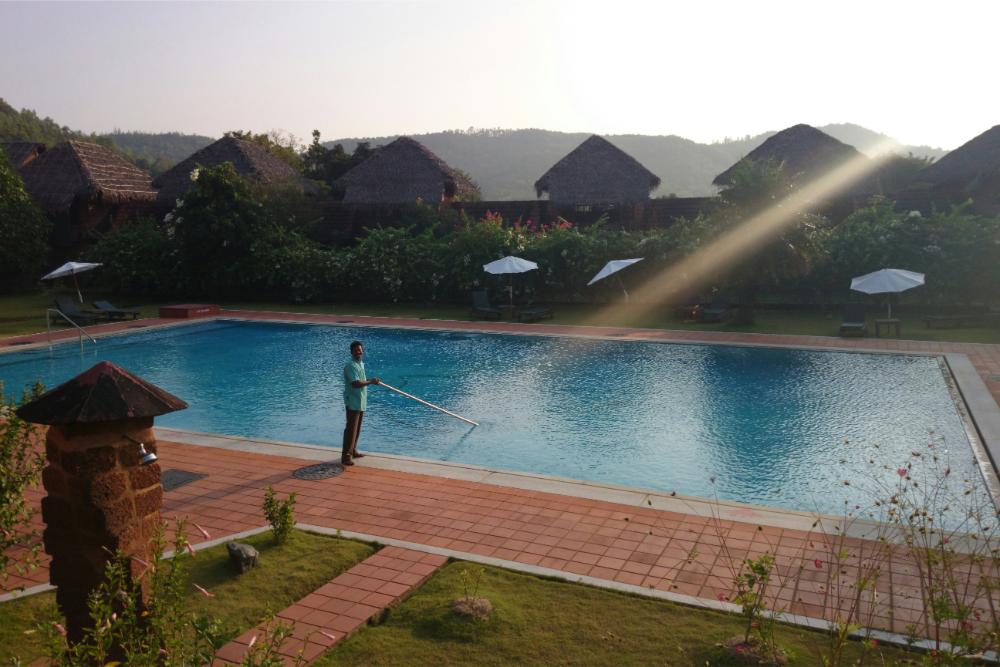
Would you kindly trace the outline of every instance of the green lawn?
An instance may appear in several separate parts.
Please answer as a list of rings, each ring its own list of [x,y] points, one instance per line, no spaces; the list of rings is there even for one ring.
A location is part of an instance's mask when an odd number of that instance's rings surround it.
[[[683,321],[675,317],[671,308],[664,307],[661,311],[642,318],[623,318],[612,323],[621,326],[681,330],[693,330],[836,336],[841,318],[840,310],[794,310],[758,308],[753,325],[711,324]],[[433,319],[468,320],[473,319],[469,308],[460,305],[380,304],[300,304],[267,302],[219,301],[224,308],[312,313],[335,313],[339,315],[360,315]],[[0,336],[11,336],[45,331],[45,308],[50,306],[55,292],[38,291],[17,296],[0,296]],[[947,329],[927,329],[922,320],[924,313],[904,312],[900,316],[903,339],[918,340],[990,343],[1000,343],[1000,322],[994,321],[991,326]],[[599,310],[600,305],[556,305],[554,318],[545,322],[573,325],[588,323]],[[140,310],[143,316],[155,316],[162,302],[143,302],[134,298],[87,292],[86,299],[106,298],[120,307]],[[870,331],[875,327],[870,315]],[[177,298],[172,303],[185,301]]]
[[[742,632],[739,617],[591,587],[541,578],[495,568],[485,568],[479,593],[492,601],[495,614],[486,622],[457,617],[450,610],[451,601],[463,595],[462,570],[478,566],[457,562],[447,565],[379,625],[365,628],[326,654],[315,665],[415,665],[714,665],[735,664],[718,644]],[[791,655],[791,665],[821,665],[826,636],[782,625],[777,634],[779,646]],[[880,646],[866,659],[867,664],[899,664],[920,659],[915,654]],[[847,664],[862,656],[861,644],[852,643]]]
[[[199,552],[190,563],[190,581],[210,590],[215,596],[209,600],[193,590],[190,598],[192,611],[221,619],[229,634],[234,637],[305,596],[374,552],[374,547],[358,542],[298,531],[293,532],[287,543],[279,547],[273,544],[270,531],[241,540],[254,546],[260,553],[259,565],[241,577],[229,568],[225,544]],[[41,633],[35,630],[40,623],[48,623],[58,619],[54,592],[47,592],[0,604],[0,664],[10,664],[11,658],[20,657],[24,665],[45,655]]]

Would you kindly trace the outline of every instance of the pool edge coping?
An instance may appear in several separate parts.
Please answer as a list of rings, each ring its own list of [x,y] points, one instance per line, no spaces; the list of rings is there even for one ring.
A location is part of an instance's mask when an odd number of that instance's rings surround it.
[[[847,537],[869,540],[883,539],[902,544],[906,537],[892,525],[858,517],[846,517],[746,503],[724,499],[713,499],[648,489],[461,463],[371,452],[356,462],[357,466],[454,480],[615,504],[627,507],[646,508],[715,521],[729,521],[752,525],[838,536],[844,533]],[[156,439],[179,444],[300,459],[304,461],[336,461],[339,457],[337,449],[320,445],[207,433],[175,428],[156,426]],[[957,551],[972,550],[976,545],[973,539],[966,545],[957,534],[951,541]]]

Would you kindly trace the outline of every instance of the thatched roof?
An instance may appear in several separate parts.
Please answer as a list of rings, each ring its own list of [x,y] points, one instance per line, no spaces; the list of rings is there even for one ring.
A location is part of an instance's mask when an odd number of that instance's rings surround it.
[[[0,144],[0,147],[6,154],[11,164],[14,168],[19,170],[34,159],[46,149],[45,144],[37,142],[8,142]]]
[[[232,164],[237,174],[269,185],[290,184],[310,192],[314,190],[314,186],[301,176],[292,166],[271,154],[263,147],[253,142],[230,136],[226,136],[196,152],[156,178],[152,183],[159,189],[158,201],[168,203],[172,206],[176,199],[181,198],[193,184],[191,173],[198,167],[214,167],[227,162]]]
[[[111,203],[154,200],[156,194],[148,174],[130,163],[110,149],[97,144],[79,141],[66,141],[46,150],[22,168],[21,173],[25,189],[40,208],[51,213],[68,210],[75,201],[96,201]]]
[[[953,184],[968,185],[978,178],[1000,173],[1000,125],[997,125],[950,152],[920,172],[916,177],[915,181],[936,184]]]
[[[351,203],[412,203],[418,198],[430,203],[440,202],[443,196],[462,198],[473,193],[476,187],[469,179],[448,165],[422,144],[408,137],[400,137],[376,151],[373,155],[338,179],[335,185],[344,189],[344,201]]]
[[[757,162],[773,160],[783,164],[785,172],[794,178],[808,180],[818,176],[851,160],[868,160],[853,147],[843,143],[821,131],[807,124],[799,124],[778,132],[714,179],[713,184],[721,186],[729,185],[731,176],[742,162],[750,160]]]
[[[187,408],[187,403],[162,389],[132,374],[112,362],[102,361],[84,372],[17,409],[16,414],[26,421],[38,424],[61,424],[105,422],[156,416]]]
[[[548,191],[551,200],[572,203],[609,203],[633,201],[648,199],[649,193],[661,184],[659,178],[631,156],[598,135],[592,135],[560,160],[539,178],[534,185],[538,198]]]

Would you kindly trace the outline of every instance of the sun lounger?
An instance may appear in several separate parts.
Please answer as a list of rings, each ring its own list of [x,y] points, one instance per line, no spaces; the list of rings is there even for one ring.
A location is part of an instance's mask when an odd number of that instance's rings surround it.
[[[730,299],[728,295],[718,294],[709,305],[700,312],[701,322],[707,322],[711,323],[718,322],[722,322],[730,316],[731,307],[730,306]]]
[[[924,321],[927,328],[949,328],[970,327],[983,326],[986,313],[982,310],[975,310],[962,313],[957,313],[949,315],[932,315],[924,317]]]
[[[83,311],[79,310],[71,297],[64,295],[56,296],[55,303],[56,309],[77,325],[82,325],[91,324],[102,319],[99,314],[89,311]]]
[[[486,289],[472,290],[472,309],[474,314],[480,318],[492,320],[501,318],[501,311],[491,306]]]
[[[106,301],[96,301],[92,303],[99,313],[108,317],[108,319],[124,319],[128,317],[132,319],[137,319],[140,313],[139,311],[121,309]]]
[[[868,333],[866,322],[865,304],[855,303],[845,305],[843,318],[839,330],[839,336],[866,336]]]

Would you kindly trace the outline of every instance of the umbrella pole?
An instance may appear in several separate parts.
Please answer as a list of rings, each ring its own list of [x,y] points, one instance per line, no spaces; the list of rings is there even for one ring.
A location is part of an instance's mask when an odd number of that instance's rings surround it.
[[[624,296],[625,304],[629,303],[629,294],[626,289],[624,284],[619,275],[616,274],[615,276],[623,292]]]
[[[72,275],[73,275],[74,285],[78,294],[78,298],[80,303],[83,304],[82,294],[81,294],[76,275],[75,271]]]

